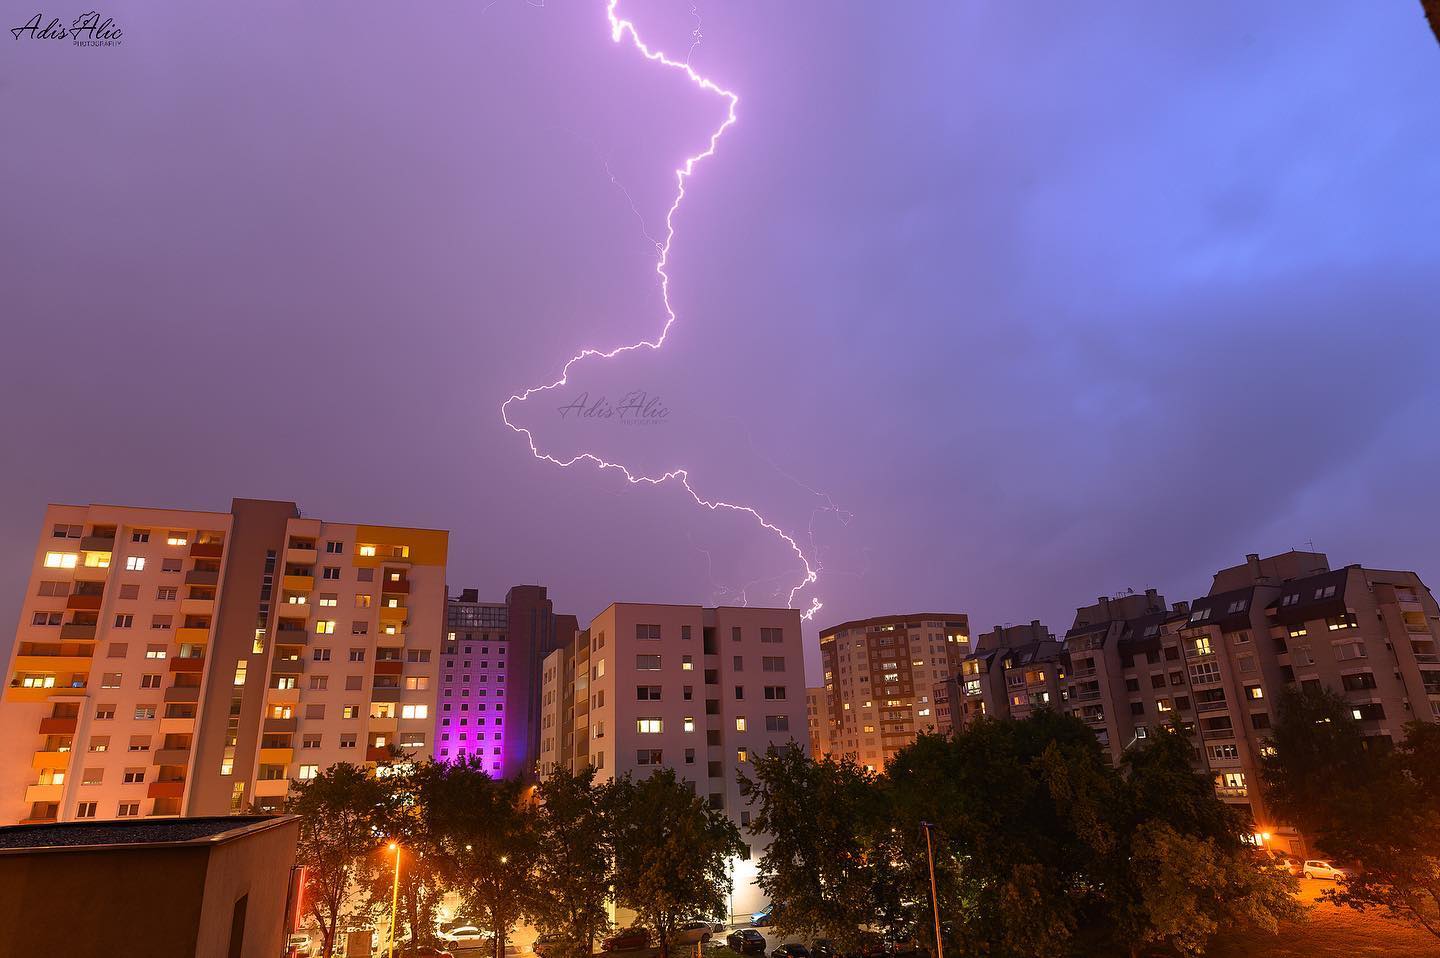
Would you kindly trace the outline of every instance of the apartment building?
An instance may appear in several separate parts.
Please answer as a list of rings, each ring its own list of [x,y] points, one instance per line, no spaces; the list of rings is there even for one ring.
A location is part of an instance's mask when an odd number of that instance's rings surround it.
[[[751,813],[739,790],[736,771],[767,748],[794,742],[809,750],[800,618],[797,610],[616,603],[603,610],[573,641],[549,654],[542,664],[540,772],[593,765],[601,780],[628,773],[642,777],[658,767],[668,767],[744,829]],[[756,857],[733,862],[733,913],[753,911],[763,903],[754,881]]]
[[[919,732],[937,728],[932,699],[934,685],[959,672],[961,663],[971,650],[968,617],[963,613],[926,613],[877,617],[847,622],[822,630],[820,637],[822,664],[830,723],[830,749],[839,756],[848,756],[869,769],[880,771],[893,755],[913,741]]]
[[[940,719],[936,730],[945,731],[963,727],[981,717],[1006,718],[1024,715],[1043,705],[1059,709],[1066,670],[1061,647],[1051,632],[1037,619],[1026,625],[998,626],[974,639],[974,650],[963,659],[960,669],[934,687],[934,694]]]
[[[574,616],[556,614],[545,586],[521,585],[509,589],[504,602],[481,602],[477,588],[447,598],[442,688],[435,754],[440,760],[483,756],[486,769],[495,777],[533,776],[539,755],[540,700],[539,681],[542,660],[562,644],[572,641],[579,627]]]
[[[0,821],[61,821],[153,815],[212,815],[279,807],[291,778],[306,779],[335,761],[383,761],[393,745],[428,757],[431,752],[444,607],[445,531],[325,522],[302,516],[293,502],[235,499],[228,513],[91,505],[52,505],[47,509],[11,659],[11,678],[0,711]]]
[[[811,758],[817,761],[832,751],[830,744],[830,724],[827,693],[823,687],[808,687],[806,691],[807,728]]]

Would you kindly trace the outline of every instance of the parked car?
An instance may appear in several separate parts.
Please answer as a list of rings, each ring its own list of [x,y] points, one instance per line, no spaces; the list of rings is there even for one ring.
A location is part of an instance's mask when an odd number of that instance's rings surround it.
[[[433,945],[419,945],[411,947],[402,947],[397,950],[397,958],[454,958],[453,953]]]
[[[650,943],[650,931],[643,927],[636,926],[622,930],[602,940],[601,950],[606,952],[636,950],[648,947]]]
[[[309,958],[312,953],[310,938],[304,934],[296,934],[290,936],[287,941],[287,957],[292,958]]]
[[[888,951],[887,943],[880,935],[873,933],[862,934],[860,945],[856,954],[857,958],[886,958]]]
[[[752,927],[764,927],[772,925],[777,913],[776,905],[768,905],[764,910],[752,914],[751,923]]]
[[[491,934],[474,925],[466,924],[437,932],[437,937],[449,944],[457,944],[474,945],[491,938]]]
[[[846,958],[838,947],[831,939],[821,938],[815,940],[810,949],[811,958]]]
[[[540,958],[544,958],[548,950],[553,950],[564,941],[563,937],[559,935],[539,935],[533,942],[529,950]]]
[[[733,950],[741,954],[764,954],[766,943],[763,935],[751,928],[733,930],[726,938],[726,944]]]
[[[1336,866],[1325,860],[1305,860],[1302,871],[1305,878],[1322,879],[1338,881],[1348,878],[1348,873],[1343,869]]]
[[[671,938],[671,943],[679,945],[690,945],[707,942],[711,939],[713,932],[709,922],[696,921],[683,924],[674,931]]]
[[[1277,852],[1272,854],[1270,861],[1271,866],[1277,870],[1299,876],[1302,872],[1302,863],[1297,859],[1289,855]]]
[[[795,943],[790,943],[786,944],[782,944],[771,952],[771,958],[810,958],[810,951],[803,945]]]

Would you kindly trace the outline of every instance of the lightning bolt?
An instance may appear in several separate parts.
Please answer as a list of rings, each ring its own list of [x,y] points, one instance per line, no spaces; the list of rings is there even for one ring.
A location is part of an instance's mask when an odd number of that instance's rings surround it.
[[[729,511],[748,515],[762,528],[780,539],[799,561],[804,570],[803,578],[789,591],[788,606],[794,609],[797,595],[818,580],[818,566],[812,563],[795,538],[751,506],[703,496],[694,489],[688,469],[676,468],[655,477],[632,472],[627,466],[586,451],[563,460],[538,448],[532,431],[511,421],[508,414],[510,404],[527,402],[530,397],[566,385],[572,366],[589,358],[607,359],[639,349],[660,350],[677,318],[669,296],[670,278],[667,268],[675,233],[674,218],[686,195],[687,182],[698,163],[714,155],[720,138],[737,120],[738,95],[698,73],[689,62],[671,59],[664,52],[650,47],[641,39],[633,22],[617,14],[618,0],[607,0],[606,13],[613,42],[619,44],[628,37],[634,48],[648,60],[683,74],[693,85],[726,101],[726,117],[712,133],[704,150],[690,156],[675,170],[676,193],[665,215],[664,241],[656,244],[658,255],[655,267],[666,319],[657,337],[607,349],[584,348],[565,363],[558,379],[547,385],[531,387],[508,398],[500,407],[502,421],[513,431],[524,436],[534,457],[565,468],[586,460],[602,470],[618,471],[631,484],[660,485],[671,481],[681,486],[699,506],[712,511]],[[809,620],[822,608],[821,600],[813,596],[800,617]]]

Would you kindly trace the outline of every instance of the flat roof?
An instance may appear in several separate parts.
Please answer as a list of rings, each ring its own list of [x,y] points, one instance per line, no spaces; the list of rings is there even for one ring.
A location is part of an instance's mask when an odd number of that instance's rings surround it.
[[[297,819],[293,815],[259,816],[252,815],[138,820],[116,820],[19,825],[0,827],[0,854],[30,851],[57,851],[105,848],[119,848],[152,845],[200,845],[221,843]]]

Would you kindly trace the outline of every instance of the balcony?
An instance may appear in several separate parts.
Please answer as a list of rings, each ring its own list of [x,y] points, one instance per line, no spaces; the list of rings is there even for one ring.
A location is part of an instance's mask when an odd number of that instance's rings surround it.
[[[318,561],[318,552],[313,546],[308,548],[292,546],[286,549],[284,560],[288,564],[311,566]]]
[[[184,686],[176,685],[165,689],[163,699],[164,703],[198,703],[200,690],[198,686]]]
[[[1201,702],[1197,703],[1195,707],[1197,712],[1208,712],[1224,710],[1228,708],[1228,702],[1224,700],[1216,701]]]
[[[61,626],[59,638],[63,641],[95,641],[97,626],[93,624],[70,623]]]
[[[302,674],[304,669],[303,660],[298,658],[278,657],[273,660],[271,670],[273,674],[286,675],[297,675]]]
[[[219,571],[213,570],[193,569],[185,574],[184,583],[188,585],[209,586],[217,586],[219,581]]]
[[[57,803],[62,800],[64,788],[63,784],[35,784],[27,787],[25,793],[24,800],[27,804],[40,803]]]
[[[94,660],[92,656],[71,654],[22,654],[15,656],[12,667],[17,671],[26,672],[53,672],[57,674],[57,687],[49,691],[59,691],[63,688],[60,684],[60,674],[66,672],[88,673]]]
[[[192,616],[212,616],[215,608],[215,599],[185,598],[180,601],[180,611],[182,615]]]
[[[254,783],[254,793],[256,798],[267,797],[285,797],[289,790],[289,779],[282,778],[280,779],[269,779],[259,780]]]
[[[309,593],[314,589],[314,577],[309,575],[287,575],[282,576],[282,586],[284,590],[292,592]]]
[[[302,646],[308,643],[308,630],[301,628],[287,628],[283,627],[275,629],[274,640],[277,645],[293,645]]]
[[[178,799],[183,798],[185,787],[185,780],[177,781],[157,781],[149,783],[147,790],[147,797],[154,799]]]
[[[371,732],[380,732],[393,733],[397,731],[398,727],[398,719],[394,716],[383,716],[371,715],[368,723],[368,727]]]
[[[405,642],[405,636],[402,632],[398,632],[391,634],[382,631],[374,637],[376,647],[391,648],[400,648],[404,646]]]
[[[374,675],[400,675],[403,671],[403,662],[396,660],[377,660],[374,664]]]
[[[102,583],[108,578],[109,566],[87,566],[82,564],[73,569],[75,581],[79,582]]]
[[[408,595],[411,590],[409,579],[404,579],[397,581],[392,581],[387,579],[382,585],[381,590],[382,594],[395,594]]]
[[[398,624],[402,623],[406,620],[408,613],[408,607],[402,605],[394,607],[382,605],[378,609],[379,614],[379,618],[382,623],[389,622]]]
[[[196,673],[203,672],[205,664],[205,657],[174,657],[169,659],[169,670],[173,673]]]
[[[190,734],[194,732],[196,724],[196,719],[193,715],[186,717],[162,717],[159,721],[159,733],[164,734]]]
[[[90,535],[80,538],[80,550],[86,552],[98,552],[113,553],[116,541],[113,535],[107,536]]]
[[[157,766],[187,766],[190,759],[191,750],[187,748],[162,748],[154,751],[152,763]]]
[[[197,542],[191,544],[189,554],[192,558],[203,559],[220,559],[223,553],[223,542]]]
[[[211,630],[207,627],[182,627],[174,630],[175,635],[174,642],[182,644],[202,644],[208,642]]]
[[[297,705],[300,698],[300,688],[279,688],[271,687],[266,689],[267,701],[273,704],[286,705]]]
[[[367,762],[381,763],[389,761],[391,757],[390,751],[388,747],[373,747],[367,748],[366,757]]]
[[[373,688],[371,694],[371,700],[374,702],[382,702],[389,703],[398,702],[401,697],[401,689],[397,688]]]
[[[67,599],[66,608],[70,610],[97,611],[101,608],[102,595],[97,593],[73,593]]]
[[[40,720],[38,732],[42,735],[61,735],[68,734],[72,735],[77,731],[78,723],[78,717],[47,717]]]
[[[293,760],[294,748],[260,748],[258,762],[262,765],[287,765]]]
[[[298,719],[293,716],[286,718],[266,717],[263,722],[262,731],[266,733],[296,733],[298,725]]]
[[[68,768],[72,752],[68,751],[37,751],[34,755],[32,762],[32,768],[39,770],[46,769],[64,770]]]

